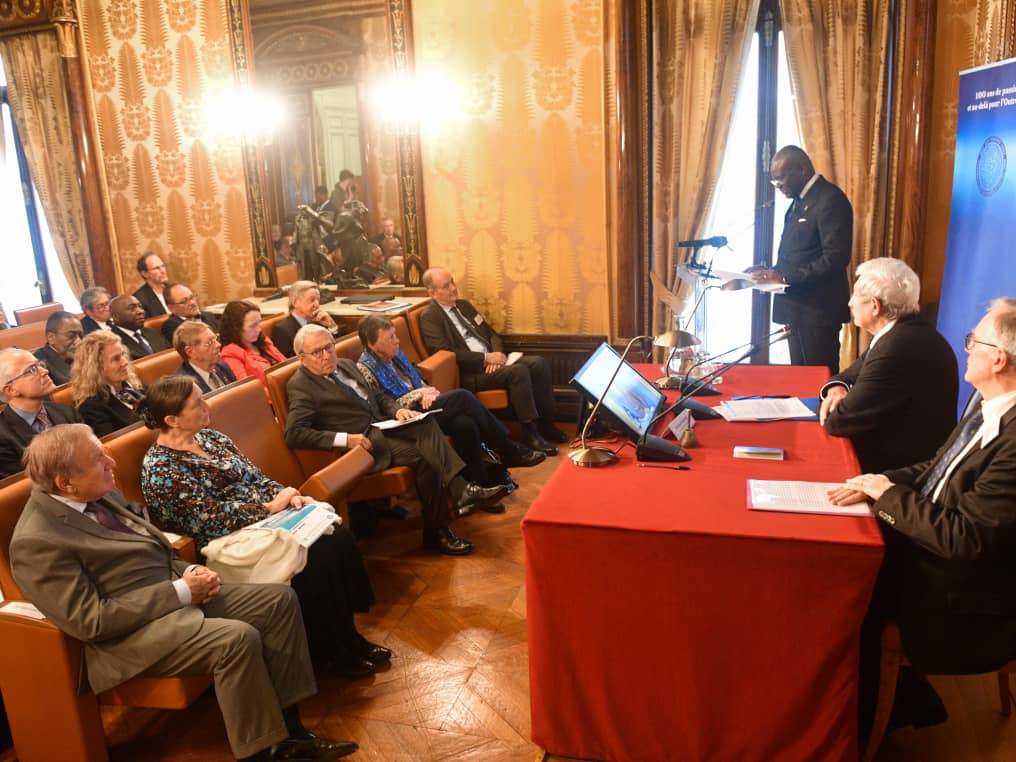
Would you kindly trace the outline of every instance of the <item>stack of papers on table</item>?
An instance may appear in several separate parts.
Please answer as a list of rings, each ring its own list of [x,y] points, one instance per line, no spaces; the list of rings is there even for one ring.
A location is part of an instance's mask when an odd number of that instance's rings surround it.
[[[751,421],[769,421],[814,418],[814,412],[797,397],[754,397],[728,400],[713,408],[726,420],[738,422]]]
[[[836,506],[831,503],[827,494],[830,490],[842,487],[843,483],[822,483],[795,481],[748,480],[748,508],[752,510],[824,514],[850,516],[869,516],[871,514],[868,502],[861,502],[843,506]]]

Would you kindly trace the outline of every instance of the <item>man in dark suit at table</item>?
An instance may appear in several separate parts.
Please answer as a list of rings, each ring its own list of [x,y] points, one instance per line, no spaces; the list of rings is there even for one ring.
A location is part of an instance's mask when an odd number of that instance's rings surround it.
[[[214,571],[179,559],[163,533],[129,508],[123,496],[114,489],[113,461],[86,425],[56,426],[37,437],[26,451],[26,472],[35,487],[14,530],[10,546],[11,572],[28,599],[59,629],[82,643],[81,687],[100,693],[136,676],[154,677],[211,674],[232,751],[238,759],[334,759],[357,750],[353,742],[332,742],[309,733],[301,723],[296,703],[317,692],[299,606],[291,587],[279,584],[222,584]]]
[[[166,314],[168,310],[165,289],[168,282],[168,274],[167,269],[160,256],[151,252],[146,252],[139,257],[136,263],[136,269],[145,282],[133,295],[138,299],[144,309],[146,317],[153,317]]]
[[[166,286],[165,293],[167,306],[172,314],[161,326],[161,331],[165,339],[172,345],[174,331],[186,320],[195,320],[200,321],[207,325],[213,332],[217,333],[219,329],[218,320],[210,313],[201,311],[198,302],[191,289],[182,283],[174,283]]]
[[[131,359],[135,360],[169,348],[169,344],[160,332],[144,326],[145,314],[142,306],[135,296],[118,296],[112,300],[110,307],[111,320],[114,324],[112,329],[130,353]]]
[[[839,370],[839,335],[842,325],[851,316],[847,305],[850,290],[846,269],[851,261],[853,217],[851,204],[842,190],[816,173],[808,155],[797,146],[785,146],[776,153],[770,165],[771,183],[793,201],[786,214],[775,268],[754,270],[752,277],[758,283],[782,283],[787,285],[786,291],[773,297],[773,321],[788,325],[792,332],[790,343],[791,362],[795,365],[826,365],[834,373]]]
[[[503,486],[487,488],[466,481],[460,474],[466,465],[450,446],[432,417],[395,429],[380,430],[371,424],[389,420],[409,421],[422,414],[399,406],[395,399],[371,387],[352,360],[336,358],[334,339],[327,329],[313,323],[300,329],[295,338],[295,349],[301,365],[287,383],[288,409],[285,437],[290,448],[327,450],[362,447],[372,453],[375,461],[374,473],[392,466],[411,466],[414,471],[417,492],[423,507],[424,546],[448,555],[465,555],[473,552],[474,546],[450,530],[445,487],[450,491],[459,515],[494,504],[507,493]]]
[[[220,360],[221,348],[219,339],[205,324],[198,321],[185,321],[174,333],[174,347],[184,361],[177,370],[176,374],[192,376],[204,394],[236,381],[235,375],[228,364]]]
[[[72,313],[60,310],[49,315],[46,322],[46,344],[33,353],[38,359],[44,361],[50,376],[55,384],[62,385],[69,382],[74,353],[84,334],[82,326],[77,317]]]
[[[862,708],[862,731],[873,713],[878,683],[879,635],[883,621],[898,621],[904,649],[914,669],[924,674],[971,674],[993,672],[1016,657],[1016,587],[1012,565],[1016,554],[1016,298],[996,299],[965,341],[967,359],[965,379],[981,393],[984,402],[961,422],[933,458],[905,468],[851,478],[829,497],[839,505],[870,497],[886,541],[886,554],[862,637],[860,701]],[[946,720],[946,710],[929,684],[912,673],[902,673],[893,714],[894,724],[925,726]]]
[[[48,397],[55,387],[45,366],[28,351],[16,348],[0,349],[0,401],[6,402],[6,407],[0,413],[0,478],[22,471],[22,455],[25,448],[36,435],[56,424],[82,422],[82,418],[73,407],[49,401]]]
[[[333,318],[321,309],[320,290],[317,284],[312,281],[302,280],[291,284],[289,292],[290,314],[273,327],[271,335],[272,343],[287,357],[293,357],[295,353],[293,341],[300,328],[309,323],[321,325],[334,334],[339,330]]]
[[[107,288],[96,286],[84,290],[79,299],[84,316],[81,320],[82,327],[86,335],[97,330],[111,330],[110,313],[111,296]]]
[[[455,354],[462,387],[474,392],[492,389],[506,389],[513,409],[523,428],[522,443],[531,449],[551,455],[557,455],[559,450],[550,442],[565,443],[569,437],[556,427],[553,383],[549,364],[540,356],[524,355],[512,364],[508,365],[501,337],[468,301],[459,299],[455,280],[447,269],[434,267],[427,270],[422,277],[432,301],[419,317],[423,341],[431,353],[447,349]]]
[[[910,465],[931,458],[955,425],[959,369],[952,348],[933,326],[919,316],[919,277],[901,259],[879,258],[859,264],[850,305],[854,323],[873,337],[867,351],[846,370],[831,377],[821,391],[820,422],[831,435],[850,438],[863,470],[872,473]]]

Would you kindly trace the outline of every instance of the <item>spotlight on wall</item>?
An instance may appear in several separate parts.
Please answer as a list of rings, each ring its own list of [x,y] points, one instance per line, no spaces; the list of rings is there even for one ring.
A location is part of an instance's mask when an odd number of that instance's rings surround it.
[[[463,98],[459,83],[444,70],[439,68],[417,69],[415,76],[395,76],[378,82],[373,86],[371,99],[375,115],[380,122],[392,128],[400,127],[411,132],[417,124],[422,133],[431,134],[438,133],[461,118]]]
[[[271,143],[277,130],[285,123],[287,116],[284,101],[273,93],[245,88],[227,90],[210,96],[206,102],[207,125],[209,137],[214,140],[227,141],[231,140],[242,141],[250,145],[266,145]]]

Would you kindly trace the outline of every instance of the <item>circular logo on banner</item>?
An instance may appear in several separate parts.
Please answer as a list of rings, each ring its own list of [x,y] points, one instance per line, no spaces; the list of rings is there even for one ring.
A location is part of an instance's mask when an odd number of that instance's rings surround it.
[[[979,192],[984,196],[991,196],[1000,188],[1005,177],[1006,165],[1006,154],[1005,145],[1001,139],[995,136],[986,138],[980,149],[976,164],[976,179]]]

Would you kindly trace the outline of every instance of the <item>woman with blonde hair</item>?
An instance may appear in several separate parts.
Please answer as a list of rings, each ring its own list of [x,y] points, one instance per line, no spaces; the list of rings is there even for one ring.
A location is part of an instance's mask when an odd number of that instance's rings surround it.
[[[78,346],[72,367],[70,383],[74,392],[74,401],[82,418],[99,437],[130,425],[140,420],[135,410],[137,401],[144,393],[144,388],[130,363],[129,353],[117,335],[110,331],[100,330],[87,334]]]

